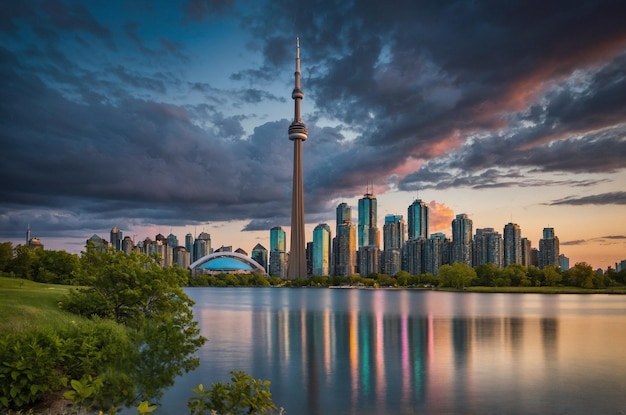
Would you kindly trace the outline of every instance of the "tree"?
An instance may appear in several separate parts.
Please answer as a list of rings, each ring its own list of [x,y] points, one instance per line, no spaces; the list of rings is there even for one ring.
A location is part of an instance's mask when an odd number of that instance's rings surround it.
[[[560,272],[556,268],[552,266],[547,266],[542,269],[544,285],[549,286],[554,286],[558,284],[562,281],[562,276]]]
[[[4,271],[9,263],[13,258],[13,250],[11,242],[2,242],[0,245],[0,272]]]
[[[465,263],[456,262],[452,265],[444,265],[439,268],[438,274],[440,279],[440,283],[442,287],[450,287],[458,289],[463,289],[470,284],[476,278],[476,274],[475,270]]]
[[[583,263],[578,263],[572,268],[568,270],[569,280],[574,285],[584,288],[602,288],[604,284],[603,278],[594,272],[593,268],[588,263],[582,262]]]

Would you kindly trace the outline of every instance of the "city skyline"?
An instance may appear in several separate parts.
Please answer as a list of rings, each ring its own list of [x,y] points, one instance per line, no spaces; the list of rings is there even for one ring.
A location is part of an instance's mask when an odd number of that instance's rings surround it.
[[[0,240],[23,244],[26,227],[49,248],[80,252],[91,234],[105,234],[115,225],[129,235],[208,233],[220,245],[240,246],[249,251],[258,243],[268,246],[269,229],[281,225],[289,235],[293,153],[285,138],[293,108],[289,95],[293,88],[293,41],[300,36],[307,100],[302,102],[310,137],[302,159],[306,242],[317,224],[326,223],[334,230],[335,206],[344,201],[354,208],[368,187],[377,196],[379,229],[387,214],[407,216],[406,208],[418,197],[430,205],[430,231],[451,235],[451,219],[466,212],[475,229],[494,228],[500,233],[507,222],[519,223],[522,232],[537,248],[543,228],[555,228],[563,251],[573,264],[584,261],[603,269],[624,259],[626,248],[626,77],[626,28],[621,21],[625,6],[615,1],[552,2],[536,7],[520,0],[503,4],[470,3],[404,4],[392,7],[381,1],[303,4],[263,1],[250,3],[205,0],[89,3],[61,0],[54,2],[27,0],[1,5],[0,73],[4,82],[0,100]]]

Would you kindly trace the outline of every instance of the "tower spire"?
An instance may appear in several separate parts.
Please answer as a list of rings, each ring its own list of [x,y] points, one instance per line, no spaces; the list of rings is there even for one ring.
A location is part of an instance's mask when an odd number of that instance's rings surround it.
[[[302,278],[307,276],[305,244],[304,207],[302,167],[302,142],[306,140],[308,132],[306,126],[302,121],[300,104],[305,95],[301,89],[300,76],[300,50],[299,37],[296,37],[295,84],[292,93],[292,98],[294,101],[294,119],[288,128],[289,140],[294,141],[294,154],[293,177],[292,200],[291,231],[291,239],[288,270],[287,275],[289,279]]]

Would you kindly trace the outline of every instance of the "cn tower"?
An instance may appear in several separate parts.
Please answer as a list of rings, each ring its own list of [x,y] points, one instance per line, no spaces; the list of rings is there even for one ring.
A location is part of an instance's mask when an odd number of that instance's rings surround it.
[[[304,212],[303,179],[302,170],[302,142],[306,140],[308,131],[301,119],[300,103],[304,96],[303,92],[300,88],[300,56],[299,37],[296,40],[296,57],[295,86],[292,93],[292,98],[294,101],[294,119],[288,128],[289,138],[294,144],[293,184],[292,195],[291,238],[287,277],[291,279],[307,277],[306,266],[305,239]]]

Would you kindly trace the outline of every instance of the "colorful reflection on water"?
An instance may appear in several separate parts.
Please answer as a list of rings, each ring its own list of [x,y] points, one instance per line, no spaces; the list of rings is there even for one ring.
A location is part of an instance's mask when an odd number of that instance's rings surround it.
[[[623,350],[626,339],[626,297],[597,295],[480,294],[401,290],[235,288],[194,288],[186,290],[196,303],[194,312],[208,341],[200,352],[201,366],[197,371],[186,375],[165,395],[158,413],[186,413],[185,403],[193,386],[228,380],[230,370],[243,370],[258,378],[270,380],[274,401],[290,414],[389,414],[506,413],[577,414],[626,412],[626,361]]]

